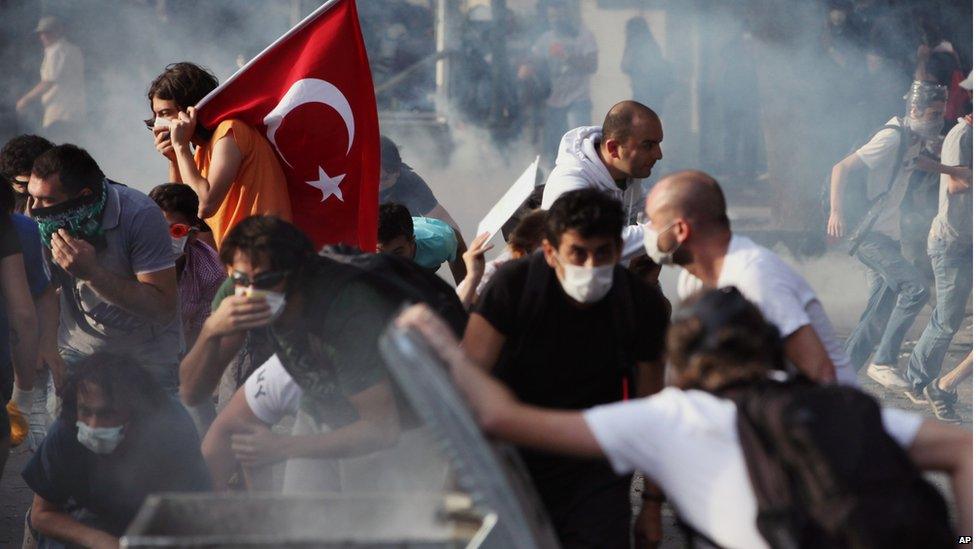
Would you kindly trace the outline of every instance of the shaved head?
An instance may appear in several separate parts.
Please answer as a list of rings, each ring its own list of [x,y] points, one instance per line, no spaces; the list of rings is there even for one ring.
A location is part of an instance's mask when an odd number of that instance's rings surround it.
[[[635,127],[640,124],[652,121],[660,125],[660,120],[656,112],[641,103],[627,99],[616,104],[608,112],[603,122],[602,131],[604,139],[615,139],[619,141],[627,141]]]
[[[730,225],[727,214],[725,197],[717,181],[706,173],[694,170],[688,170],[667,175],[653,187],[647,198],[647,214],[650,218],[663,217],[669,220],[679,217],[687,219],[701,229],[718,228],[727,230]]]

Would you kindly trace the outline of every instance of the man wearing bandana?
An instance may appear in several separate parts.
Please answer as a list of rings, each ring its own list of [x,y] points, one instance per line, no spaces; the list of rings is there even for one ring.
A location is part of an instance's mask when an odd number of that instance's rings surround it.
[[[28,185],[31,201],[30,214],[37,221],[55,282],[61,286],[59,348],[69,370],[82,358],[103,350],[139,357],[164,388],[175,394],[178,384],[178,363],[183,344],[177,298],[175,261],[166,221],[156,204],[143,193],[106,179],[97,164],[87,152],[72,144],[56,146],[36,159]]]

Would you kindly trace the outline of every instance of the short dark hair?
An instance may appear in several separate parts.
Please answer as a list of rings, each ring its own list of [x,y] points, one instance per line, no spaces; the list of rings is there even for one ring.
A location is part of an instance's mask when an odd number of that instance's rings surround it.
[[[97,352],[84,358],[72,368],[62,393],[63,399],[60,417],[68,426],[73,426],[77,420],[77,409],[78,393],[86,383],[100,387],[107,400],[130,413],[132,419],[136,420],[147,417],[164,406],[169,397],[153,376],[133,357],[105,352]]]
[[[62,191],[69,196],[75,196],[84,189],[98,190],[105,176],[97,163],[86,150],[71,144],[63,144],[54,147],[40,155],[33,164],[32,174],[40,178],[45,179],[57,174],[60,180]]]
[[[513,249],[525,254],[529,254],[538,248],[545,234],[547,211],[539,209],[527,213],[518,223],[512,231],[508,239],[508,245]]]
[[[641,119],[648,119],[659,120],[659,117],[655,111],[639,102],[629,100],[619,102],[611,108],[605,117],[601,130],[604,140],[614,139],[621,142],[628,140],[636,122]]]
[[[6,143],[0,152],[0,176],[11,179],[19,175],[29,175],[36,159],[41,155],[55,146],[52,142],[40,136],[29,134],[25,134],[13,138]]]
[[[381,134],[380,139],[381,165],[383,171],[389,173],[398,170],[402,164],[402,160],[397,145],[387,136]]]
[[[238,223],[226,236],[220,246],[220,260],[227,265],[232,265],[236,253],[240,252],[253,259],[265,254],[268,258],[271,270],[289,272],[288,281],[293,281],[301,274],[302,268],[308,259],[315,255],[314,245],[305,233],[294,225],[275,216],[258,215],[246,218]]]
[[[621,203],[606,193],[596,189],[582,189],[568,192],[557,198],[548,211],[545,231],[547,240],[554,246],[558,247],[563,234],[570,230],[575,230],[584,238],[603,236],[615,237],[619,242],[624,224],[624,216]]]
[[[218,86],[218,81],[215,75],[209,70],[196,64],[188,62],[178,62],[166,66],[163,72],[153,80],[147,93],[151,112],[153,98],[157,96],[161,99],[174,101],[181,110],[195,105]],[[197,128],[202,135],[208,136],[212,134],[198,123]],[[153,118],[148,119],[146,124],[151,124],[155,116],[153,112]]]
[[[179,213],[185,216],[193,225],[198,227],[203,222],[198,218],[199,202],[198,196],[188,185],[176,183],[167,183],[156,186],[150,191],[149,196],[163,211]]]
[[[384,203],[379,206],[378,225],[378,241],[382,244],[389,242],[398,237],[404,237],[410,240],[414,238],[414,233],[412,217],[410,211],[403,205],[395,203]]]

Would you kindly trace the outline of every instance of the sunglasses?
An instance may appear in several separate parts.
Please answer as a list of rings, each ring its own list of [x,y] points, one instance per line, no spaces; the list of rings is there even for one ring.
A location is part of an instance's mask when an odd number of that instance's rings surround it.
[[[231,278],[236,286],[251,287],[258,289],[269,289],[281,283],[288,275],[288,271],[282,270],[278,271],[271,271],[259,274],[252,278],[245,274],[239,271],[233,271]]]

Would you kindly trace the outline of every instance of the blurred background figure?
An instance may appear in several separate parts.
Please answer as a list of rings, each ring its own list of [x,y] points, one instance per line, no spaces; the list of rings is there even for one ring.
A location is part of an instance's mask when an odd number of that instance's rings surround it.
[[[46,16],[41,18],[35,31],[44,48],[44,56],[40,69],[40,81],[27,93],[18,100],[16,105],[17,111],[25,115],[32,104],[39,101],[43,109],[40,127],[43,133],[56,142],[74,141],[86,119],[86,106],[84,64],[84,57],[80,49],[65,38],[63,25],[56,17]]]
[[[665,100],[674,88],[674,77],[671,65],[664,57],[657,41],[654,37],[645,18],[640,15],[627,20],[625,31],[625,43],[621,66],[621,70],[630,80],[632,92],[632,99],[657,110],[663,109]]]

